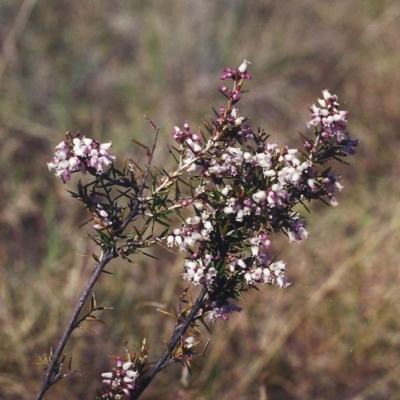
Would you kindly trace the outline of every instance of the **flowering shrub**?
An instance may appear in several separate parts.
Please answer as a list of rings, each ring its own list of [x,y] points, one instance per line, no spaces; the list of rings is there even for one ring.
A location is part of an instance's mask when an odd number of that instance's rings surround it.
[[[112,143],[102,144],[76,134],[67,133],[67,139],[57,146],[55,157],[48,165],[64,183],[69,180],[72,173],[87,173],[94,178],[87,183],[78,182],[77,191],[70,194],[84,204],[93,220],[96,234],[91,237],[101,250],[101,255],[94,258],[98,263],[74,313],[73,320],[55,352],[47,361],[47,373],[37,400],[41,399],[47,388],[71,372],[62,373],[61,353],[72,331],[83,322],[95,319],[93,312],[106,309],[97,306],[93,300],[90,313],[78,322],[78,315],[104,268],[112,259],[119,257],[126,258],[156,244],[174,248],[186,254],[182,275],[183,279],[202,288],[194,304],[186,301],[187,289],[181,297],[176,325],[166,350],[155,363],[147,363],[148,349],[144,341],[140,353],[117,358],[117,368],[103,374],[103,391],[99,398],[115,399],[122,398],[137,399],[158,372],[172,363],[179,362],[186,366],[193,358],[205,354],[197,350],[200,342],[195,338],[199,331],[198,322],[214,324],[218,318],[228,320],[229,314],[242,310],[235,302],[242,298],[242,292],[266,284],[285,288],[291,285],[286,273],[287,267],[285,261],[277,261],[271,253],[271,240],[275,234],[282,233],[288,237],[289,242],[297,242],[308,238],[306,223],[297,210],[299,204],[305,205],[312,200],[319,200],[336,207],[335,190],[341,190],[340,175],[333,172],[330,163],[354,154],[359,141],[352,139],[347,130],[348,111],[341,111],[337,97],[324,90],[318,104],[311,107],[311,119],[306,125],[312,132],[310,137],[301,134],[303,147],[299,149],[273,143],[262,128],[253,129],[236,106],[244,93],[242,87],[252,77],[246,72],[250,63],[245,60],[238,69],[225,68],[221,79],[231,81],[232,87],[220,86],[220,92],[226,97],[226,105],[214,111],[215,117],[204,124],[204,131],[193,133],[188,122],[173,129],[172,136],[178,145],[169,150],[177,164],[175,170],[152,175],[151,189],[146,189],[159,130],[149,121],[155,132],[153,147],[147,147],[148,163],[142,170],[134,161],[126,162],[120,170],[115,164],[115,157],[107,153]],[[180,226],[174,225],[174,215],[181,220]],[[141,214],[144,219],[134,219]]]

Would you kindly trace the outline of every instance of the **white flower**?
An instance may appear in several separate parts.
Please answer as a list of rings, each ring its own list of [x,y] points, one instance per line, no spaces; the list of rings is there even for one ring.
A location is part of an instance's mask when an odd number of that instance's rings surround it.
[[[265,191],[260,191],[255,193],[254,193],[252,197],[255,202],[258,203],[261,201],[265,200],[267,197]]]
[[[332,96],[328,90],[326,89],[327,90],[323,90],[322,94],[323,92],[323,95],[324,99],[327,100],[332,97]]]
[[[239,66],[238,71],[242,73],[245,73],[247,69],[247,66],[251,64],[252,63],[246,60],[244,60],[242,64]]]
[[[234,211],[233,207],[229,206],[225,207],[224,206],[223,212],[228,215],[233,213]]]
[[[232,188],[230,185],[226,185],[221,191],[221,193],[223,196],[227,196],[229,192]]]
[[[193,203],[193,205],[198,211],[202,211],[204,207],[202,203],[200,202],[197,202]]]

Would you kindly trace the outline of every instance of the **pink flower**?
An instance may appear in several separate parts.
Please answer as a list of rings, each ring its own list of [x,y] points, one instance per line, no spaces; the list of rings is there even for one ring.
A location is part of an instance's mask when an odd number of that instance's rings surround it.
[[[85,174],[91,168],[95,170],[95,174],[100,175],[109,167],[116,158],[115,156],[109,154],[107,151],[111,146],[111,142],[107,143],[101,144],[89,138],[83,137],[81,140],[78,135],[68,133],[67,136],[70,140],[64,141],[57,145],[55,155],[52,161],[47,164],[49,169],[55,169],[56,171],[55,175],[60,178],[65,182],[69,180],[72,172],[80,171]]]

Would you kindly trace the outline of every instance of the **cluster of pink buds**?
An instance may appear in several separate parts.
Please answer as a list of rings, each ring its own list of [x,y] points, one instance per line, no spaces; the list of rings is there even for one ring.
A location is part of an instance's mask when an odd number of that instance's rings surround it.
[[[117,359],[117,367],[111,372],[102,373],[103,382],[107,388],[105,392],[102,397],[106,399],[123,399],[124,394],[128,398],[129,398],[131,391],[135,389],[135,383],[139,376],[139,372],[134,369],[134,364],[130,361],[123,363],[119,357]]]
[[[195,153],[202,149],[198,148],[196,144],[197,142],[201,141],[201,139],[198,135],[194,134],[190,131],[190,127],[186,121],[184,124],[184,128],[182,131],[179,127],[175,126],[173,131],[172,134],[173,138],[179,143],[181,144],[185,142],[187,143],[188,147],[192,148],[190,149]]]
[[[237,70],[229,68],[223,68],[224,73],[225,74],[221,76],[221,80],[233,79],[236,82],[240,82],[238,81],[253,79],[247,72],[247,67],[251,64],[248,60],[244,60]],[[225,93],[226,96],[231,100],[233,104],[239,101],[241,97],[241,84],[239,85],[235,85],[233,89],[229,89],[225,86],[220,86],[219,88],[221,92]]]
[[[69,180],[72,172],[81,171],[84,175],[87,171],[93,175],[100,175],[104,173],[106,169],[110,166],[115,159],[115,156],[109,154],[108,151],[111,146],[111,142],[102,144],[92,139],[84,137],[81,139],[78,134],[67,133],[67,139],[55,147],[56,151],[53,159],[48,165],[49,170],[56,169],[55,175],[65,182]]]

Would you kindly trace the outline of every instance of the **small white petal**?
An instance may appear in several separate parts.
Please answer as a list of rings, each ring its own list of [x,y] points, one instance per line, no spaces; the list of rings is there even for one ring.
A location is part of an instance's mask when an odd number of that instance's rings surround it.
[[[323,93],[323,96],[325,100],[327,100],[332,97],[332,96],[328,90],[325,90],[321,93]]]
[[[244,60],[242,64],[238,67],[239,72],[244,73],[246,72],[247,66],[251,64],[252,63],[246,60]]]
[[[254,193],[252,197],[254,201],[258,203],[259,202],[265,200],[267,197],[266,193],[264,192],[266,191],[260,191],[256,193]]]
[[[112,146],[112,142],[108,142],[110,143],[105,143],[100,145],[100,148],[103,150],[107,150]]]

